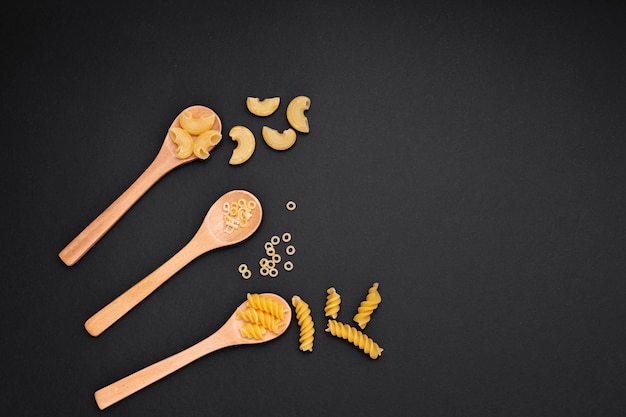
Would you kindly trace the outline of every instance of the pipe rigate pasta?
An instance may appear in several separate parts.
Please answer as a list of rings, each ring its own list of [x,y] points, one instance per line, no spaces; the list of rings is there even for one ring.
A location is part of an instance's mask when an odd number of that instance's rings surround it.
[[[296,316],[300,330],[299,340],[300,344],[299,349],[302,351],[313,351],[314,333],[315,333],[314,326],[311,315],[311,311],[309,305],[297,295],[292,296],[292,304],[295,309]]]
[[[280,303],[270,298],[254,293],[255,294],[248,293],[247,296],[248,306],[271,314],[275,317],[280,320],[284,320],[285,311]]]
[[[327,291],[327,296],[324,310],[325,312],[325,316],[335,319],[337,318],[340,309],[341,297],[336,291],[334,287],[330,287]]]
[[[332,335],[347,340],[360,349],[365,353],[369,355],[371,359],[376,359],[381,355],[383,350],[379,345],[366,335],[354,327],[347,324],[342,323],[335,320],[329,319],[327,328],[325,331],[330,333]]]
[[[353,319],[358,325],[363,330],[371,319],[371,315],[378,306],[382,300],[378,290],[379,283],[374,283],[370,288],[366,297],[360,304],[358,308],[357,313]]]
[[[240,331],[241,336],[245,338],[261,339],[267,331],[264,327],[258,324],[254,323],[246,322],[241,326]]]

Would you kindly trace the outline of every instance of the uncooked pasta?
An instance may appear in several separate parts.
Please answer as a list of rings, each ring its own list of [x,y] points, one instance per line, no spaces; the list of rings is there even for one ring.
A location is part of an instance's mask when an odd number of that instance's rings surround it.
[[[336,291],[334,287],[330,287],[327,291],[327,295],[325,307],[324,309],[326,317],[330,317],[336,319],[338,315],[340,309],[341,297]]]
[[[247,338],[261,339],[264,335],[266,333],[266,329],[262,326],[258,324],[254,323],[246,322],[240,328],[240,333],[242,337]]]
[[[364,329],[371,319],[371,315],[381,302],[381,297],[378,291],[379,284],[376,282],[370,288],[366,297],[360,304],[358,308],[357,313],[352,320],[358,324],[361,329]]]
[[[294,306],[297,320],[300,328],[300,335],[299,340],[300,344],[299,349],[302,351],[313,351],[314,333],[314,324],[312,320],[310,307],[307,303],[295,294],[292,298],[292,305]]]
[[[238,309],[237,313],[238,317],[248,322],[257,324],[271,331],[276,334],[280,333],[279,332],[279,327],[283,323],[271,314],[263,311],[252,308],[248,308],[242,311]]]
[[[279,320],[283,320],[285,312],[282,305],[278,302],[272,299],[258,294],[254,294],[248,293],[247,296],[248,305],[249,307],[269,313]]]
[[[331,319],[328,322],[328,328],[324,331],[328,332],[334,336],[347,340],[360,349],[365,353],[369,355],[371,359],[376,359],[381,355],[383,350],[379,345],[366,335],[354,327]]]

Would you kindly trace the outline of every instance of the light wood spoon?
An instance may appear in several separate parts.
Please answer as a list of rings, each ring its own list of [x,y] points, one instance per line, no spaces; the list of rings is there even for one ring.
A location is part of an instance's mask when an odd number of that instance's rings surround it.
[[[72,266],[86,254],[115,224],[159,179],[172,170],[177,167],[198,159],[194,154],[184,159],[177,158],[175,154],[177,146],[169,137],[168,132],[160,150],[153,161],[126,191],[122,194],[63,249],[58,255],[67,266]],[[215,120],[212,129],[221,132],[222,127],[220,119],[214,111],[204,106],[196,105],[187,108],[180,113],[172,123],[170,128],[180,127],[179,118],[186,112],[190,112],[192,118],[198,118],[204,115],[215,115]],[[194,141],[197,136],[192,135]]]
[[[222,348],[237,345],[262,343],[275,339],[284,333],[289,326],[292,315],[290,306],[282,297],[271,293],[263,293],[262,295],[278,302],[284,307],[285,315],[278,329],[278,333],[267,330],[261,339],[247,338],[240,335],[240,328],[245,322],[238,317],[236,310],[223,326],[209,337],[190,347],[174,355],[153,364],[113,383],[95,392],[95,399],[98,406],[101,410],[106,408],[168,375],[199,358]],[[247,301],[241,304],[240,309],[246,309]]]
[[[212,205],[198,230],[191,240],[171,258],[161,266],[111,302],[86,321],[85,328],[91,336],[98,336],[185,266],[200,255],[212,250],[241,242],[251,236],[259,227],[262,217],[262,208],[258,199],[248,191],[242,190],[233,190],[223,195]],[[237,202],[242,199],[256,206],[251,211],[245,227],[231,228],[225,224],[224,215],[224,207],[225,203]]]

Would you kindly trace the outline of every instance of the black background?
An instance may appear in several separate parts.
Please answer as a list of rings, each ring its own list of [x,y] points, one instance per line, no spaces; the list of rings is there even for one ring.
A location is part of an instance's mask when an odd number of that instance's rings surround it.
[[[616,416],[626,414],[625,192],[626,77],[624,20],[626,8],[618,2],[382,2],[228,1],[216,2],[25,2],[3,6],[2,31],[3,242],[0,317],[2,328],[2,415],[24,416],[393,415],[453,416]],[[227,348],[209,355],[101,412],[92,397],[95,390],[191,345],[215,332],[249,292],[276,292],[289,300],[295,293],[310,303],[316,328],[314,352],[299,352],[296,323],[280,338],[268,344]],[[166,261],[192,237],[213,201],[236,187],[252,191],[263,203],[264,221],[257,233],[245,243],[197,258],[99,338],[89,337],[82,325],[93,313]],[[222,119],[224,139],[207,160],[183,166],[161,179],[80,262],[67,268],[56,254],[139,176],[156,155],[172,120],[182,109],[197,103],[213,108]],[[348,323],[372,282],[379,282],[383,301],[365,332],[386,350],[375,362],[351,345],[326,334],[323,310],[327,287],[334,286],[343,297],[340,318]],[[311,97],[310,132],[285,153],[272,150],[260,138],[261,127],[287,128],[284,111],[290,98],[303,94]],[[240,262],[256,264],[270,235],[291,232],[296,249],[293,272],[242,280],[236,269]],[[250,127],[257,137],[257,151],[240,167],[227,164],[234,145],[226,133],[236,123]],[[278,112],[266,120],[252,116],[245,108],[246,96],[283,98]],[[299,205],[293,213],[284,208],[288,199]]]

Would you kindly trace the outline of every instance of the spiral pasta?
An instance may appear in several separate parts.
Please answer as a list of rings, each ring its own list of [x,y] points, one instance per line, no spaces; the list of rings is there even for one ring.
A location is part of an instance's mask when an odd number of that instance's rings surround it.
[[[379,345],[366,335],[354,327],[347,324],[342,323],[335,320],[329,319],[327,329],[324,331],[328,332],[334,336],[347,340],[360,349],[372,359],[376,359],[381,355],[383,350]]]
[[[240,333],[242,337],[247,338],[261,339],[264,335],[266,333],[266,329],[262,326],[258,324],[254,323],[246,322],[240,328]]]
[[[279,327],[283,323],[271,314],[263,311],[252,308],[248,308],[243,311],[239,310],[237,312],[238,317],[242,319],[247,322],[257,324],[271,331],[276,334],[280,333],[279,332]]]
[[[371,286],[365,299],[360,304],[357,310],[357,314],[354,316],[353,320],[358,324],[361,329],[364,329],[369,321],[371,320],[371,315],[378,306],[382,300],[380,295],[378,289],[379,284],[376,282]]]
[[[279,320],[283,320],[285,312],[281,304],[273,299],[257,294],[248,293],[247,296],[248,306],[255,309],[263,311],[272,315]]]
[[[340,309],[341,297],[336,291],[334,287],[330,287],[327,291],[327,295],[325,307],[324,309],[326,317],[330,317],[336,319],[338,315]]]
[[[299,349],[302,351],[313,351],[314,333],[314,324],[312,320],[310,307],[307,303],[295,294],[292,298],[292,305],[294,306],[297,320],[300,327],[300,335],[299,339],[300,345]]]

